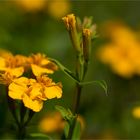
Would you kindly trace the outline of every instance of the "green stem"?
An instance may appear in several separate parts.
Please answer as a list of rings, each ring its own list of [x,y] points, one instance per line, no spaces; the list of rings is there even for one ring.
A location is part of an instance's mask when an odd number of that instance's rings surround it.
[[[76,98],[74,108],[73,112],[75,116],[76,114],[77,116],[78,112],[80,104],[81,93],[82,91],[82,86],[78,84],[76,84],[76,95],[75,100]],[[76,121],[77,117],[76,117],[73,121],[71,125],[70,126],[69,134],[68,135],[68,139],[72,139],[72,137],[76,123]]]
[[[26,127],[28,124],[30,122],[34,114],[34,112],[32,110],[29,110],[29,116],[28,116],[28,119],[26,121],[24,121],[24,117],[22,117],[20,116],[20,117],[22,121],[20,123],[19,127],[18,127],[18,139],[20,139],[21,140],[25,138],[26,135]],[[23,106],[21,107],[21,111],[23,109],[24,113],[26,113],[26,108],[25,108]],[[25,114],[23,114],[23,116],[25,116]],[[22,113],[19,114],[22,115]],[[24,109],[23,108],[24,108]]]
[[[18,132],[17,137],[19,140],[23,140],[25,137],[26,133],[26,129],[23,124],[20,124],[19,128],[18,126]]]
[[[8,107],[13,117],[14,118],[17,125],[19,128],[20,123],[17,116],[16,112],[16,108],[15,103],[13,99],[9,97],[8,92],[8,87],[6,87],[6,93],[7,99]]]
[[[78,111],[80,103],[81,94],[82,90],[82,86],[77,83],[76,86],[76,95],[75,99],[76,99],[73,112],[75,116],[78,112]]]

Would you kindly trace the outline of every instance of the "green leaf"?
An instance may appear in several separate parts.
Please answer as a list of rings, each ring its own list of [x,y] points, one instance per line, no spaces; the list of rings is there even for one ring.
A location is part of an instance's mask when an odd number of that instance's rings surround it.
[[[41,133],[31,133],[30,136],[30,138],[37,139],[43,139],[47,140],[51,140],[53,139],[49,136],[45,134]]]
[[[79,83],[79,81],[73,72],[72,72],[63,65],[58,61],[54,59],[50,58],[48,59],[53,62],[57,65],[58,65],[59,68],[68,76],[76,82]]]
[[[72,122],[75,117],[72,113],[70,109],[65,109],[64,107],[57,105],[55,106],[56,110],[58,110],[59,111],[64,119],[69,122]]]
[[[68,122],[65,123],[64,132],[66,139],[68,136],[70,126]]]
[[[104,90],[106,95],[108,96],[107,91],[107,85],[105,81],[103,80],[99,80],[101,81],[93,81],[85,82],[81,82],[80,85],[84,85],[93,84],[98,85],[104,89],[102,90]]]
[[[76,121],[76,123],[72,137],[72,140],[80,140],[81,132],[81,125],[79,121]]]

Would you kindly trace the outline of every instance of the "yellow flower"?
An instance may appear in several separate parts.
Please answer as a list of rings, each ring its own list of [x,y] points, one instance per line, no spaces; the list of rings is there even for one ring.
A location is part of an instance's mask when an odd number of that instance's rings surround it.
[[[137,38],[136,33],[127,27],[121,24],[114,24],[116,25],[109,24],[109,26],[106,30],[108,29],[107,34],[111,40],[110,42],[106,44],[100,49],[99,50],[98,54],[101,61],[106,64],[110,65],[110,66],[115,73],[127,78],[129,78],[133,76],[135,74],[140,74],[140,43],[138,39]]]
[[[45,2],[48,0],[15,0],[16,3],[20,6],[27,11],[38,11],[38,10],[42,9],[45,4]]]
[[[24,56],[20,55],[13,56],[10,52],[9,56],[8,54],[4,55],[6,54],[1,55],[4,57],[0,57],[0,82],[4,84],[8,84],[12,82],[12,80],[22,75],[24,71],[24,66],[26,62],[26,60]]]
[[[136,106],[138,107],[133,108],[132,113],[133,117],[137,119],[140,119],[140,106]]]
[[[49,1],[48,5],[48,9],[47,9],[49,14],[54,17],[56,18],[60,18],[67,14],[69,12],[70,8],[70,4],[69,0],[53,0]]]
[[[59,68],[53,63],[54,62],[49,61],[47,57],[44,55],[39,53],[34,55],[33,55],[28,59],[29,63],[31,66],[32,71],[35,76],[39,76],[43,74],[50,74],[55,73],[53,72]]]
[[[13,80],[13,81],[9,86],[9,91],[8,93],[11,98],[16,99],[22,100],[25,106],[25,107],[29,108],[34,111],[37,112],[38,112],[42,109],[43,105],[43,101],[48,99],[57,98],[61,98],[62,94],[62,90],[60,84],[57,84],[52,81],[53,80],[47,77],[43,76],[42,77],[38,77],[38,79],[37,80],[33,79],[29,79],[25,77],[23,77]]]

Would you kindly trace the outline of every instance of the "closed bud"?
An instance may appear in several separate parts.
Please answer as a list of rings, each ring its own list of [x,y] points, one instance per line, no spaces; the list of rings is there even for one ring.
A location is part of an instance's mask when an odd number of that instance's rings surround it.
[[[74,49],[78,52],[76,53],[81,53],[82,50],[80,46],[80,41],[77,30],[76,25],[76,19],[74,15],[75,14],[70,14],[66,16],[62,18],[62,19],[65,24],[70,36],[70,38],[72,42]]]
[[[70,14],[62,18],[62,19],[64,22],[68,31],[71,30],[73,30],[76,26],[76,20],[74,14]]]
[[[86,63],[89,61],[89,58],[91,50],[91,31],[88,29],[83,29],[83,51],[84,59]]]

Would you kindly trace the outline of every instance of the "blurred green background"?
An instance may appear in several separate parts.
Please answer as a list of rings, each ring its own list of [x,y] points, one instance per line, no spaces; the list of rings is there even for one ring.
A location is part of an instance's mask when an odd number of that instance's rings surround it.
[[[69,69],[74,70],[75,62],[75,55],[66,29],[60,18],[68,13],[73,13],[82,19],[86,16],[93,16],[93,20],[97,25],[99,31],[103,23],[109,20],[120,20],[124,22],[134,30],[139,30],[140,24],[140,16],[139,12],[140,6],[140,1],[130,1],[124,0],[124,1],[88,0],[66,0],[67,4],[61,7],[69,6],[57,15],[57,14],[61,9],[60,4],[50,11],[49,6],[49,0],[46,0],[43,6],[42,5],[38,8],[30,8],[34,2],[29,2],[27,7],[12,0],[0,0],[0,48],[9,50],[15,54],[20,54],[29,55],[38,52],[44,53],[48,56],[57,59]],[[140,139],[140,117],[135,117],[132,113],[134,108],[140,106],[140,76],[134,76],[130,78],[124,78],[116,74],[107,66],[101,63],[96,54],[99,47],[103,44],[105,39],[99,36],[93,43],[91,60],[86,80],[100,80],[104,79],[107,83],[108,87],[108,96],[105,95],[103,90],[99,86],[88,85],[84,87],[81,100],[80,110],[79,112],[85,121],[85,128],[82,134],[82,139]],[[60,70],[53,75],[54,81],[61,81],[63,85],[63,99],[46,101],[45,105],[43,110],[35,115],[28,130],[32,132],[38,131],[37,125],[43,115],[53,109],[56,104],[71,108],[73,100],[75,83]],[[14,126],[11,125],[12,117],[7,107],[5,95],[5,90],[3,86],[1,86],[0,91],[1,96],[0,99],[0,138],[8,138],[12,137],[12,130]],[[57,3],[61,2],[61,0],[57,0]],[[56,135],[52,135],[53,137],[57,137]]]

